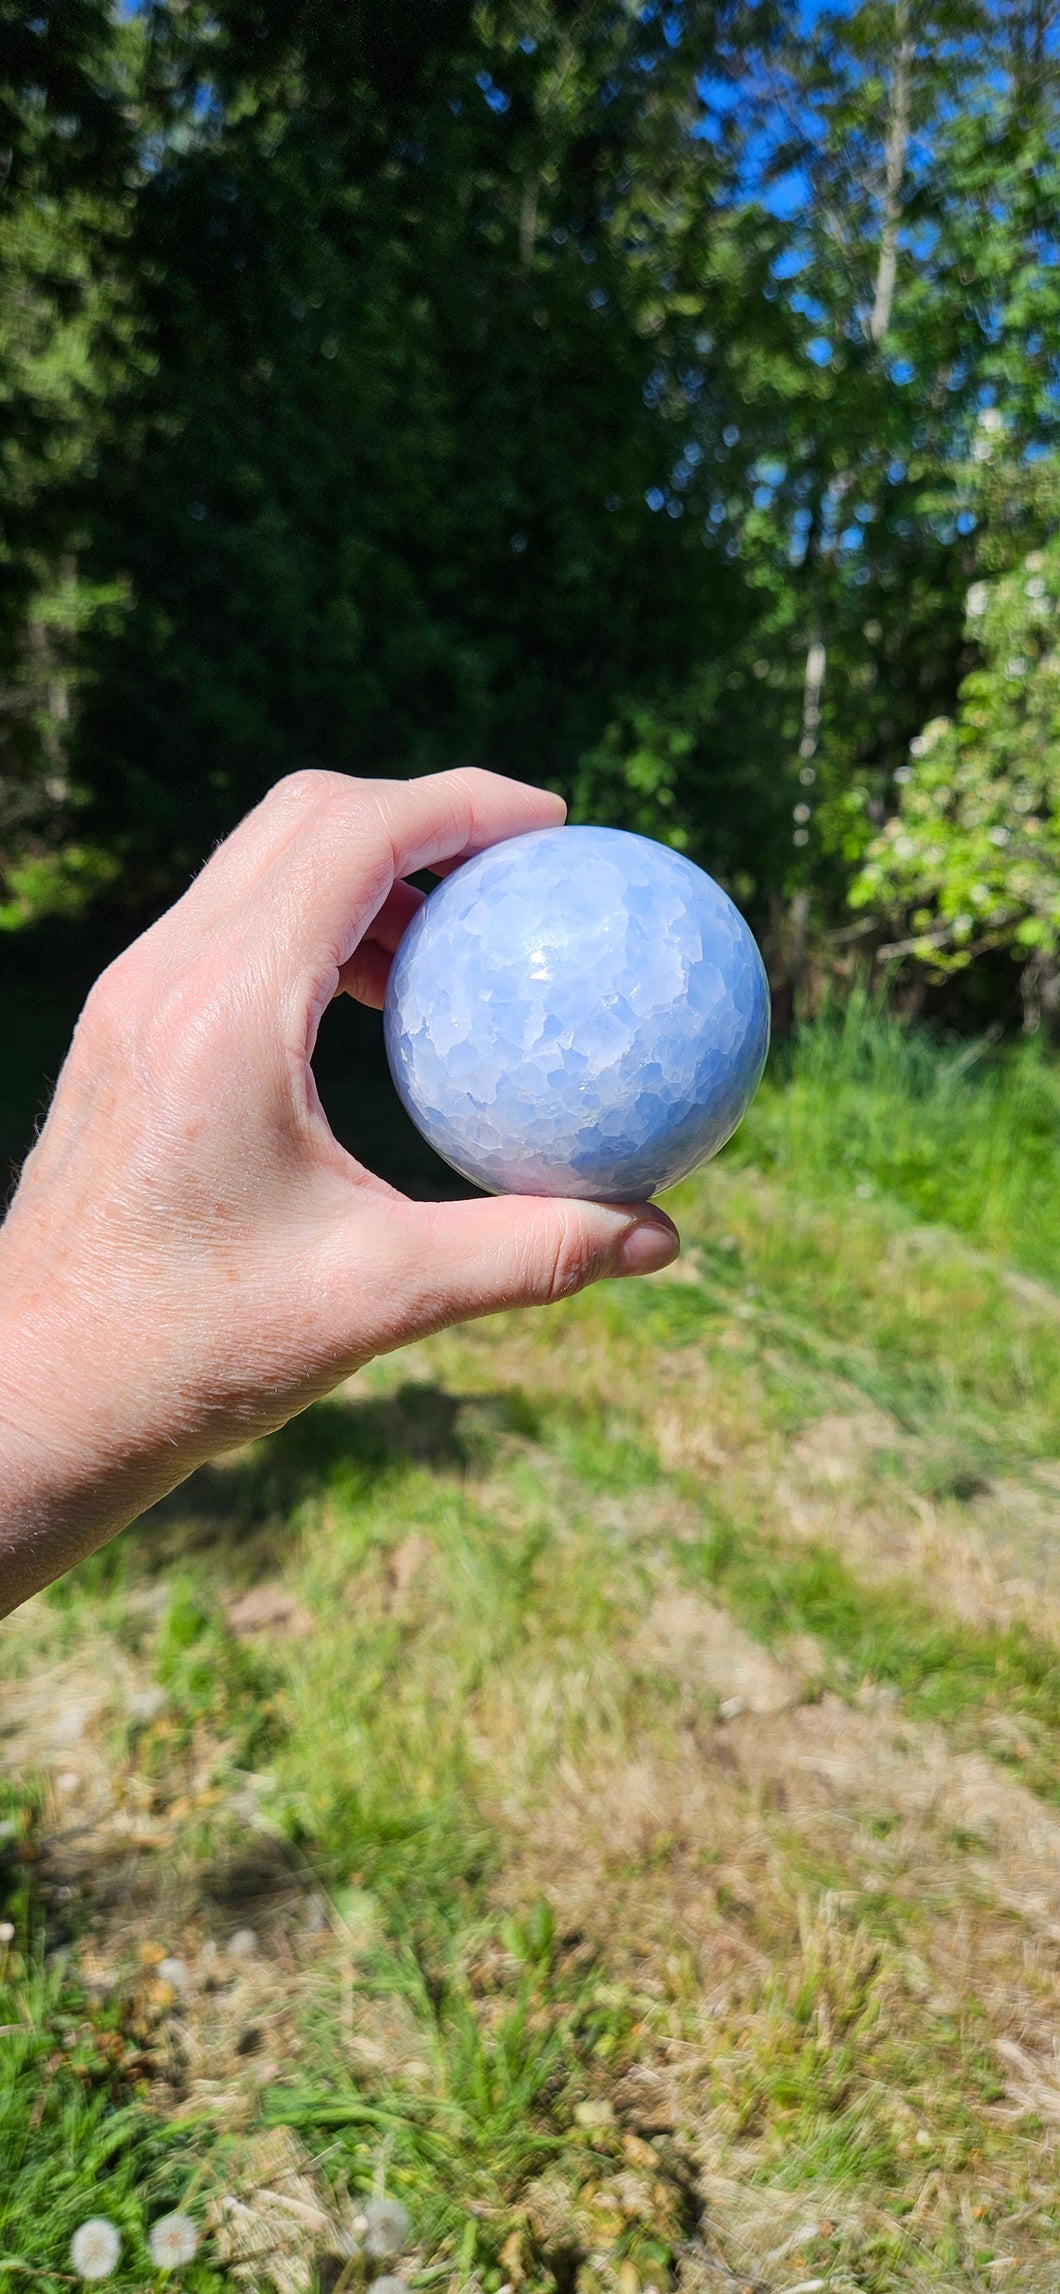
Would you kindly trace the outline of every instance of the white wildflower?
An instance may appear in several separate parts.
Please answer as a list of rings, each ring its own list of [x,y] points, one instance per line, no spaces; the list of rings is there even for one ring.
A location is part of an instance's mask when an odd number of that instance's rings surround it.
[[[901,766],[896,769],[893,776],[896,783],[904,786],[914,778],[912,766]]]
[[[924,736],[920,735],[914,738],[910,744],[910,754],[918,758],[925,754],[928,744]]]
[[[371,2259],[388,2259],[401,2253],[408,2243],[410,2227],[409,2217],[403,2205],[398,2200],[381,2197],[370,2200],[364,2209],[365,2217],[364,2250]]]
[[[149,2233],[148,2244],[153,2262],[158,2270],[165,2271],[176,2269],[193,2260],[199,2245],[199,2232],[191,2217],[178,2211],[159,2219]]]
[[[157,1977],[177,1993],[186,1990],[188,1982],[188,1969],[184,1960],[175,1956],[166,1956],[159,1962],[156,1971]]]
[[[1025,584],[1025,594],[1027,598],[1036,601],[1044,598],[1046,591],[1046,584],[1042,576],[1035,576]]]
[[[1010,832],[1008,828],[1000,824],[991,828],[988,832],[989,842],[998,847],[1002,847],[1010,841]]]
[[[1006,664],[1006,675],[1011,678],[1019,678],[1026,674],[1028,664],[1025,656],[1013,656]]]
[[[111,2275],[118,2263],[121,2250],[121,2239],[117,2227],[107,2218],[97,2217],[86,2220],[74,2233],[70,2248],[70,2262],[75,2273],[84,2281],[100,2281]]]
[[[15,1929],[12,1922],[5,1920],[0,1923],[0,1947],[7,1947],[14,1941]]]
[[[238,1957],[251,1957],[258,1951],[258,1933],[249,1927],[236,1930],[229,1940],[227,1947],[230,1955]]]
[[[978,426],[990,436],[997,436],[1004,432],[1006,426],[1004,414],[997,407],[989,406],[982,409],[978,418]]]
[[[1044,553],[1039,549],[1028,554],[1024,561],[1025,570],[1029,573],[1034,574],[1041,572],[1045,562]]]
[[[409,2294],[409,2289],[406,2282],[397,2275],[383,2275],[370,2282],[369,2294]]]
[[[969,618],[979,618],[986,611],[989,600],[989,585],[982,581],[972,584],[966,595],[966,610]]]

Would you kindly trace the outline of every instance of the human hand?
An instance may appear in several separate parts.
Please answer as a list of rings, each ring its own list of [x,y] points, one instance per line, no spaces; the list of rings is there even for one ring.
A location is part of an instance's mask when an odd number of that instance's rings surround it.
[[[321,1012],[339,991],[381,1005],[391,955],[421,896],[402,879],[426,866],[442,870],[501,838],[562,821],[560,799],[484,772],[460,770],[401,784],[306,771],[280,782],[219,849],[181,899],[100,977],[84,1009],[41,1136],[27,1162],[0,1239],[0,1614],[124,1525],[211,1455],[278,1426],[373,1357],[460,1319],[565,1297],[602,1275],[647,1272],[669,1263],[679,1247],[673,1226],[654,1208],[519,1197],[439,1204],[411,1202],[359,1165],[332,1136],[309,1069]]]

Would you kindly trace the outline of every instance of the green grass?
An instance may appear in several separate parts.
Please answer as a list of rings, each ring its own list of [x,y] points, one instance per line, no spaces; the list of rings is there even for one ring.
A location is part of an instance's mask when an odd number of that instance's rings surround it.
[[[1000,1793],[1031,1792],[1051,1825],[1060,1775],[1060,1314],[1008,1273],[1056,1274],[1057,1073],[1039,1053],[964,1058],[862,1011],[803,1037],[782,1059],[734,1148],[673,1198],[687,1248],[677,1279],[605,1286],[548,1315],[500,1317],[382,1363],[277,1436],[209,1469],[7,1627],[4,1648],[12,1687],[114,1680],[93,1737],[115,1811],[64,1895],[48,1843],[76,1837],[48,1757],[11,1802],[17,1935],[0,2016],[20,2026],[1,2073],[0,2249],[57,2289],[75,2221],[101,2211],[122,2224],[129,2293],[149,2285],[145,2230],[163,2207],[249,2187],[255,2144],[282,2128],[302,2145],[302,2172],[335,2210],[384,2186],[409,2206],[416,2245],[400,2266],[415,2286],[541,2294],[666,2294],[690,2264],[707,2290],[823,2279],[831,2294],[1053,2286],[1060,2216],[1048,2116],[1013,2110],[999,2040],[1014,2032],[1046,2066],[1060,2031],[1034,1890],[1049,1898],[1045,1866],[1014,1910],[1007,1858],[968,1822],[911,1813],[884,1770],[803,1806],[784,1746],[802,1716],[902,1732],[906,1766],[989,1755]],[[152,2007],[136,1945],[181,1950],[194,1970],[241,1925],[261,1929],[266,1990],[242,2010],[233,1970],[183,2004]],[[791,1667],[792,1713],[728,1723],[724,1663]],[[231,1604],[266,1583],[297,1605],[298,1630],[241,1638]],[[1020,1534],[1041,1596],[1021,1602],[980,1560]],[[836,1482],[813,1466],[815,1427],[864,1428]],[[193,2086],[194,2063],[214,2049],[214,2085],[245,2098],[230,2125]],[[689,1602],[692,1640],[669,1651],[651,1636],[659,1603]],[[128,1811],[151,1832],[121,1896],[111,1881]],[[191,2294],[236,2284],[208,2232]],[[694,1640],[697,1616],[733,1644],[715,1675]],[[163,1701],[127,1710],[125,1675]],[[302,1932],[303,1906],[320,1897],[328,1924]]]
[[[0,1950],[0,2285],[30,2284],[48,2294],[70,2285],[69,2252],[73,2232],[90,2216],[103,2215],[119,2229],[123,2246],[119,2268],[109,2282],[116,2288],[140,2288],[155,2275],[147,2244],[148,2229],[161,2215],[194,2205],[205,2129],[167,2126],[146,2107],[137,2027],[143,2010],[129,1991],[101,2000],[87,1991],[68,1952],[46,1955],[31,1880],[40,1810],[31,1795],[0,1794],[6,1840],[3,1908],[15,1938]],[[181,2274],[187,2294],[220,2294],[222,2280],[203,2258]]]
[[[1060,1284],[1060,1065],[1039,1042],[999,1049],[987,1040],[939,1043],[925,1032],[904,1025],[860,994],[842,1008],[801,1029],[792,1045],[778,1047],[758,1102],[732,1150],[733,1157],[793,1178],[813,1195],[858,1189],[891,1197],[919,1219],[946,1226],[1033,1274]]]

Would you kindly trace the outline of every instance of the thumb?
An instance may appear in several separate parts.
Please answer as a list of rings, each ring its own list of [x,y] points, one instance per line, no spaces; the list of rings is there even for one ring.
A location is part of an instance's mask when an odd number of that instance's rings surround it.
[[[378,1341],[381,1352],[453,1323],[504,1309],[551,1303],[573,1294],[602,1277],[650,1273],[672,1263],[681,1248],[677,1231],[665,1214],[649,1204],[607,1205],[569,1199],[508,1196],[482,1201],[421,1204],[404,1200],[393,1204],[394,1227],[388,1238],[386,1284],[390,1296],[378,1299],[383,1318],[403,1325]]]

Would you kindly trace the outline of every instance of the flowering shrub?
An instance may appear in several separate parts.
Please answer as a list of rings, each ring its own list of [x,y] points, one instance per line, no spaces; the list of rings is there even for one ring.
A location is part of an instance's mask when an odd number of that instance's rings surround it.
[[[1060,540],[1028,556],[1019,569],[991,582],[979,581],[967,592],[967,632],[981,650],[981,662],[962,683],[957,717],[933,719],[911,745],[909,763],[899,772],[899,808],[870,847],[850,897],[856,906],[877,905],[908,920],[909,937],[900,948],[943,969],[959,969],[988,947],[1006,946],[1048,960],[1060,949]]]

